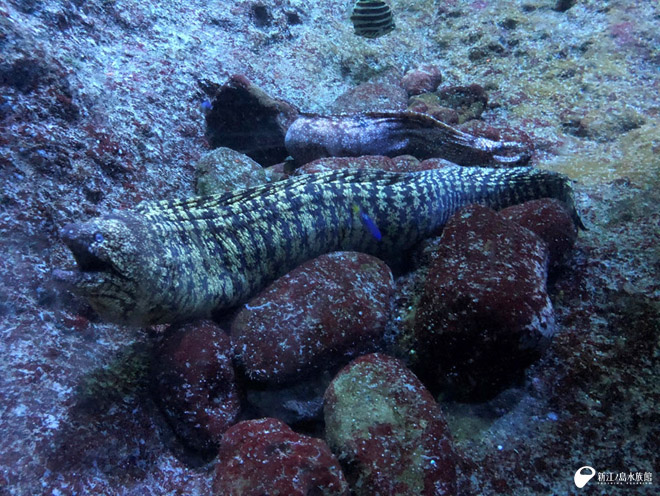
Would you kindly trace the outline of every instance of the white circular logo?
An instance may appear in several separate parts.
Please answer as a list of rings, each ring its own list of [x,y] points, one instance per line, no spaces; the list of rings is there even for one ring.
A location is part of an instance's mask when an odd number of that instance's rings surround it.
[[[590,479],[594,477],[596,473],[595,469],[589,466],[583,466],[577,470],[574,477],[574,481],[577,487],[580,488],[584,487]],[[585,469],[589,471],[586,473],[581,473]]]

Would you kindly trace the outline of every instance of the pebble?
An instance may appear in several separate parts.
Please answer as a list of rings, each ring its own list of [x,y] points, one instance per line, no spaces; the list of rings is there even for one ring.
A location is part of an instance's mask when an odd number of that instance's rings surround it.
[[[393,288],[392,274],[388,266],[376,257],[356,252],[335,252],[320,256],[307,262],[280,278],[245,305],[233,321],[231,328],[232,343],[241,368],[250,380],[261,382],[282,383],[304,377],[312,371],[341,366],[358,354],[377,346],[384,331],[389,312],[389,303]]]
[[[548,254],[546,244],[535,234],[486,207],[474,205],[461,210],[450,219],[432,254],[427,277],[412,317],[417,359],[412,368],[433,391],[443,391],[460,399],[483,400],[490,398],[520,378],[525,368],[537,358],[549,342],[555,328],[554,311],[546,290]]]
[[[556,270],[567,262],[577,238],[578,232],[569,212],[563,203],[559,200],[546,198],[527,202],[504,209],[499,212],[504,218],[513,221],[535,233],[547,243],[549,254],[550,270]]]
[[[440,71],[436,66],[430,65],[425,65],[415,69],[408,71],[403,77],[401,81],[401,85],[406,91],[409,96],[418,95],[424,93],[434,92],[442,81],[442,76]]]
[[[152,389],[156,400],[176,434],[189,447],[201,452],[215,449],[223,433],[236,421],[241,409],[241,395],[236,379],[231,359],[231,350],[229,337],[216,325],[208,321],[188,324],[170,331],[156,349],[152,373]]]
[[[266,171],[257,163],[246,155],[229,148],[221,147],[208,152],[201,157],[196,165],[196,194],[201,195],[209,195],[263,184],[267,182]]]
[[[284,423],[276,419],[264,418],[240,422],[228,430],[223,437],[214,471],[213,496],[259,496],[270,495],[303,496],[315,495],[320,496],[349,496],[349,489],[337,459],[322,440],[295,433]]]
[[[325,393],[326,440],[343,464],[348,481],[356,496],[389,495],[431,496],[456,494],[456,455],[443,413],[429,392],[412,372],[400,360],[378,353],[359,357],[344,368],[334,379]]]

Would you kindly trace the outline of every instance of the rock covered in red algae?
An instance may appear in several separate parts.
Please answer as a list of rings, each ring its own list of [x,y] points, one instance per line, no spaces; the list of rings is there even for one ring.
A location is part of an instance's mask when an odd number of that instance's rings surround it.
[[[342,462],[349,484],[356,495],[447,495],[456,494],[456,458],[451,437],[439,406],[417,377],[400,360],[381,354],[370,354],[358,358],[342,369],[329,386],[325,395],[326,440]]]
[[[298,434],[293,431],[285,424],[277,419],[263,418],[263,419],[243,421],[230,428],[223,437],[215,467],[215,477],[212,494],[219,496],[261,496],[265,495],[302,496],[314,495],[323,496],[339,495],[349,496],[349,488],[341,470],[339,463],[326,444],[322,440]]]
[[[408,172],[416,170],[419,163],[419,160],[409,155],[400,156],[392,158],[378,155],[367,155],[358,157],[326,157],[317,159],[307,163],[296,170],[296,174],[306,174],[317,173],[350,168],[359,169],[368,168],[398,172]]]
[[[158,346],[154,360],[153,381],[153,390],[156,398],[174,431],[189,447],[201,451],[207,451],[215,448],[225,430],[235,423],[241,408],[240,392],[236,382],[231,359],[230,338],[212,322],[204,321],[189,324],[171,331]]]
[[[281,383],[316,370],[339,366],[358,354],[374,347],[379,341],[385,329],[393,286],[391,270],[384,262],[370,255],[353,252],[333,252],[308,261],[279,279],[246,304],[233,321],[231,331],[232,342],[237,359],[248,378],[260,382]]]
[[[436,66],[430,65],[425,65],[415,69],[408,71],[401,80],[401,85],[406,91],[409,96],[417,95],[435,91],[442,81],[442,76],[440,71]]]
[[[412,96],[409,101],[407,110],[426,114],[446,124],[455,125],[459,123],[459,113],[454,109],[440,105],[439,99],[435,93],[424,93],[422,94]]]
[[[558,200],[546,198],[527,202],[504,209],[499,213],[505,218],[515,222],[535,233],[548,244],[550,268],[555,270],[564,263],[569,255],[577,239],[577,229],[565,204]]]
[[[476,84],[466,86],[446,86],[433,93],[423,93],[410,96],[408,103],[408,110],[424,113],[450,125],[462,124],[479,119],[488,106],[488,96],[484,88]],[[468,129],[461,127],[462,131],[470,133]],[[485,135],[477,130],[476,135],[480,136]],[[491,139],[500,139],[489,136],[485,136]]]
[[[485,121],[478,119],[471,119],[456,127],[462,131],[475,136],[482,137],[496,141],[512,141],[517,142],[523,145],[531,152],[535,147],[535,142],[530,135],[520,129],[515,129],[507,127],[494,127]]]
[[[264,167],[284,161],[288,154],[284,146],[284,138],[289,125],[298,117],[298,111],[294,106],[282,100],[272,98],[242,75],[234,75],[218,90],[213,100],[211,108],[206,116],[206,135],[212,148],[227,147],[244,153]]]
[[[461,399],[485,399],[493,396],[521,375],[525,367],[538,357],[554,331],[554,312],[546,290],[548,252],[544,242],[532,232],[485,207],[474,205],[457,212],[447,224],[432,256],[427,277],[412,319],[416,358],[413,369],[433,391],[443,387]]]
[[[341,95],[331,104],[330,109],[331,113],[385,112],[383,111],[402,111],[406,109],[408,97],[404,89],[397,85],[384,82],[367,82],[349,90]]]
[[[480,118],[482,114],[487,107],[488,101],[488,97],[486,92],[483,87],[477,84],[473,84],[468,86],[450,86],[442,88],[436,92],[440,105],[458,111],[458,119],[461,124],[469,120]]]
[[[328,157],[317,159],[304,165],[296,170],[296,175],[303,174],[310,174],[350,168],[361,169],[366,168],[370,168],[394,172],[414,172],[426,170],[437,169],[457,165],[447,160],[439,158],[428,159],[421,161],[410,155],[403,155],[391,158],[383,156],[337,157]]]

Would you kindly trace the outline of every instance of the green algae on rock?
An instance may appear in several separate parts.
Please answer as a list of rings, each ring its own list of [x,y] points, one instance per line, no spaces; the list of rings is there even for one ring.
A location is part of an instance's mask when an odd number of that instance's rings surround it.
[[[549,161],[547,165],[557,171],[579,180],[586,184],[600,184],[619,179],[627,178],[641,185],[651,186],[660,184],[660,154],[658,153],[660,140],[660,119],[651,119],[639,127],[626,132],[609,135],[608,143],[600,143],[591,140],[572,138],[567,141],[566,149],[576,148],[578,153],[564,153]]]
[[[413,373],[399,360],[383,354],[372,354],[359,357],[341,370],[326,390],[324,411],[327,442],[344,466],[347,480],[357,496],[388,495],[452,495],[456,493],[456,458],[451,437],[442,412],[430,393]]]
[[[246,155],[229,148],[221,147],[208,152],[200,158],[196,165],[196,193],[201,196],[205,196],[259,185],[267,182],[267,176],[265,170],[257,163]]]

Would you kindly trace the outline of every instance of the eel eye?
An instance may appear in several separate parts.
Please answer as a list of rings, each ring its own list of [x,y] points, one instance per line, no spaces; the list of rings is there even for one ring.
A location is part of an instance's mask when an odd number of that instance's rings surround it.
[[[102,233],[98,232],[94,234],[94,240],[98,243],[102,243],[104,240]]]

